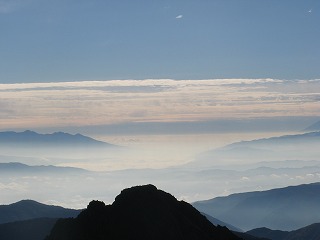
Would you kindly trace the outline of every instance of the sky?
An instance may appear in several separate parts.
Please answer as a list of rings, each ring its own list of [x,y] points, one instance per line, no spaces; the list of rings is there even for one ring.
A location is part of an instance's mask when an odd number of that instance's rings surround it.
[[[81,0],[0,0],[0,109],[0,130],[32,130],[79,132],[89,134],[166,134],[197,133],[263,130],[300,130],[316,121],[319,115],[320,43],[319,15],[320,2],[315,0],[266,1],[246,0],[211,1],[177,0],[106,1],[96,0],[89,1]]]
[[[83,134],[118,145],[129,146],[123,154],[115,153],[88,159],[33,157],[17,160],[27,164],[71,166],[97,170],[115,170],[133,168],[160,168],[176,166],[197,160],[197,156],[205,151],[233,142],[300,132],[319,119],[320,107],[320,0],[97,0],[0,0],[0,131],[23,131],[28,129],[43,133],[59,131]],[[157,177],[147,171],[143,178],[139,171],[132,176],[125,172],[108,174],[101,179],[60,177],[53,179],[48,178],[0,176],[0,188],[7,202],[28,198],[57,203],[72,207],[74,199],[83,207],[90,200],[113,196],[126,186],[145,183],[155,179],[164,190],[168,187],[183,199],[198,199],[237,191],[232,187],[240,182],[241,187],[248,185],[249,175],[243,175],[231,182],[204,176],[203,181],[196,181],[202,174],[186,172],[183,178],[178,174],[159,172]],[[264,186],[275,187],[280,180],[267,176],[263,180]],[[252,187],[240,190],[258,190],[260,182],[252,177]],[[285,176],[281,184],[289,185],[291,180]],[[1,161],[13,161],[10,156],[1,156]],[[299,184],[300,174],[291,177]],[[216,192],[210,192],[213,186],[219,188]],[[304,177],[308,182],[316,179]]]
[[[320,2],[316,0],[270,0],[266,1],[246,0],[205,0],[201,1],[189,0],[143,0],[135,1],[123,0],[93,1],[79,0],[0,0],[0,28],[1,32],[0,45],[0,83],[92,81],[97,80],[138,79],[211,79],[238,78],[259,79],[263,78],[282,79],[298,79],[303,80],[319,78],[320,22]]]

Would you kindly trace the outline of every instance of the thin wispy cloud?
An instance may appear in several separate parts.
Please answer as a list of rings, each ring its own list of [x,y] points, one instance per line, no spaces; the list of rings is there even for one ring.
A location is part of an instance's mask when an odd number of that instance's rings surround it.
[[[178,19],[182,19],[183,17],[183,15],[179,15],[174,18]]]
[[[145,80],[123,80],[44,83],[9,84],[0,84],[0,103],[1,109],[0,124],[3,129],[19,127],[23,128],[41,126],[45,127],[56,126],[79,126],[136,122],[167,122],[215,120],[225,118],[229,119],[289,116],[312,116],[320,111],[320,93],[316,90],[320,80],[306,81],[289,81],[269,79],[237,79],[193,80],[147,79]]]

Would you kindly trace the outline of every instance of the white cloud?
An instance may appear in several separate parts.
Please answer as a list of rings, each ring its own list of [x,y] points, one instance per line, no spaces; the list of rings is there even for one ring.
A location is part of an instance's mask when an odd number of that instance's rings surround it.
[[[180,15],[176,16],[176,19],[180,19],[183,18],[183,15]]]
[[[249,177],[245,177],[245,176],[241,178],[241,181],[250,181],[250,178]]]
[[[2,183],[0,181],[0,190],[5,191],[3,190],[19,191],[26,191],[26,190],[25,186],[19,183],[14,182],[6,183],[8,184]]]
[[[142,122],[155,121],[159,122],[215,120],[223,118],[243,118],[290,116],[311,116],[320,111],[318,87],[320,80],[305,81],[289,81],[273,79],[219,79],[195,80],[147,79],[142,80],[123,80],[68,82],[9,84],[0,84],[0,104],[1,108],[0,123],[3,129],[14,128],[26,128],[35,127],[95,125],[128,122]]]

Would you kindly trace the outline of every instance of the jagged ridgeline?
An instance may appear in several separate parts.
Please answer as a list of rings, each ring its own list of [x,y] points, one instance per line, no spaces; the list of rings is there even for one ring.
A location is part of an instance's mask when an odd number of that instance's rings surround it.
[[[204,216],[189,204],[183,201],[179,201],[171,195],[163,191],[159,190],[154,185],[145,185],[124,189],[111,205],[106,205],[102,202],[98,201],[92,201],[84,211],[80,213],[77,218],[62,219],[57,221],[49,236],[44,240],[84,240],[115,239],[124,240],[128,239],[151,240],[174,240],[205,240],[209,239],[222,240],[235,240],[240,239],[231,232],[225,227],[215,226],[210,223]]]

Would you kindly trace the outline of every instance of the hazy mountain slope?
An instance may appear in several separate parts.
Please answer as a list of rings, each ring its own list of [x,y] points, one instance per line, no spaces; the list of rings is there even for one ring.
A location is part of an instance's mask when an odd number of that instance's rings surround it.
[[[317,132],[311,132],[302,134],[290,135],[286,135],[278,137],[275,137],[260,139],[249,141],[243,141],[231,144],[224,148],[231,148],[237,146],[253,146],[251,147],[258,146],[269,146],[290,145],[298,143],[315,142],[316,142],[320,141],[320,132],[315,131]]]
[[[208,167],[225,163],[229,161],[236,164],[237,161],[244,163],[252,162],[293,160],[318,160],[320,156],[320,150],[318,147],[320,143],[320,132],[312,132],[308,133],[292,135],[287,135],[276,137],[237,142],[225,146],[221,148],[210,150],[199,155],[195,161],[189,164],[189,166]]]
[[[290,232],[289,231],[273,230],[272,230],[268,228],[262,227],[263,228],[258,228],[250,230],[245,233],[252,235],[253,236],[259,237],[263,237],[268,238],[272,240],[282,240],[286,239],[286,238]]]
[[[319,240],[320,238],[320,223],[315,223],[293,231],[287,232],[289,231],[270,230],[272,229],[262,228],[254,229],[247,232],[249,234],[258,237],[264,237],[269,238],[272,240]]]
[[[31,166],[17,162],[11,162],[9,163],[0,163],[0,173],[5,174],[21,174],[25,173],[25,174],[29,173],[36,174],[47,174],[51,173],[58,174],[64,174],[69,173],[67,174],[76,173],[80,174],[83,173],[88,173],[89,171],[80,168],[66,167],[59,167],[50,165],[48,166]]]
[[[67,209],[58,206],[54,206],[42,204],[38,202],[30,200],[24,200],[8,205],[0,205],[0,223],[5,223],[25,220],[39,218],[61,218],[74,217],[79,214],[81,210]]]
[[[69,240],[74,239],[78,240],[113,239],[131,239],[176,240],[182,239],[187,240],[198,240],[214,239],[219,240],[240,239],[232,233],[226,228],[214,226],[202,215],[194,208],[186,202],[178,201],[171,195],[158,189],[151,185],[144,185],[123,190],[116,198],[112,205],[106,205],[102,202],[96,201],[92,201],[88,206],[76,219],[60,220],[57,222],[50,235],[46,240],[60,239]]]
[[[315,223],[309,226],[293,231],[292,230],[284,240],[319,240],[320,238],[320,223]]]
[[[0,239],[3,240],[43,240],[50,232],[55,223],[56,223],[57,219],[51,218],[38,218],[40,219],[35,219],[15,222],[9,223],[0,224]]]
[[[232,231],[242,232],[244,231],[232,225],[219,220],[220,219],[217,219],[205,213],[200,213],[203,214],[213,225],[218,226],[218,225],[220,226],[224,226],[228,228],[228,229]]]
[[[222,221],[227,222],[240,228],[246,230],[261,227],[267,227],[272,229],[291,230],[299,228],[320,221],[320,215],[318,214],[320,211],[320,183],[315,183],[313,184],[309,184],[289,187],[258,192],[251,192],[235,194],[225,197],[220,197],[205,201],[200,201],[193,204],[198,210],[214,216]]]
[[[31,145],[46,146],[55,146],[64,147],[69,145],[74,146],[91,146],[102,147],[111,146],[113,145],[100,141],[98,141],[89,137],[78,134],[74,135],[62,132],[57,132],[50,134],[41,134],[28,130],[23,132],[15,132],[11,131],[5,132],[0,132],[0,144],[3,146],[27,146]]]
[[[57,132],[50,134],[41,134],[28,130],[23,132],[15,132],[11,131],[5,132],[0,132],[0,155],[4,156],[4,160],[0,159],[1,162],[7,162],[6,158],[11,157],[16,159],[8,160],[11,162],[20,162],[36,164],[45,164],[44,158],[52,164],[56,163],[58,161],[62,161],[63,163],[86,158],[96,159],[114,151],[121,151],[122,148],[116,145],[96,140],[92,138],[78,134],[73,135],[68,133],[61,132]],[[27,157],[29,159],[21,159]],[[33,161],[30,157],[34,157]]]
[[[273,240],[268,238],[263,237],[259,237],[251,235],[247,233],[241,232],[232,232],[236,235],[244,240]]]

